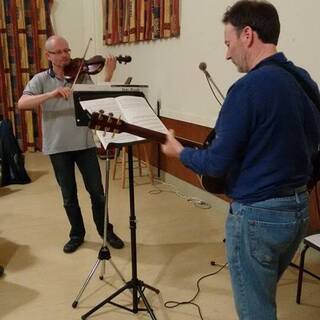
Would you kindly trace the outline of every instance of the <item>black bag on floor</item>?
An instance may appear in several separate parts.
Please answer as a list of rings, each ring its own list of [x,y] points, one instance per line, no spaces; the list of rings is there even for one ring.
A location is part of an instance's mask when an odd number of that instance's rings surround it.
[[[21,151],[17,141],[13,133],[12,126],[9,120],[4,120],[0,122],[0,186],[3,186],[11,184],[23,184],[30,183],[31,180],[26,171],[24,165],[24,157]]]

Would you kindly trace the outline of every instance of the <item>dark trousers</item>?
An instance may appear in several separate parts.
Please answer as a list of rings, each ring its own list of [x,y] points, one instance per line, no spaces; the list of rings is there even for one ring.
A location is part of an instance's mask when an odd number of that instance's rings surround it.
[[[75,174],[75,163],[80,171],[87,191],[90,195],[93,218],[100,236],[103,236],[105,203],[104,196],[104,191],[101,179],[101,174],[95,148],[82,150],[59,153],[50,155],[50,159],[55,173],[56,178],[62,193],[64,207],[71,226],[70,235],[69,233],[70,238],[79,238],[83,239],[85,235],[85,229],[77,194],[77,188]],[[108,223],[108,231],[112,231],[112,225]]]

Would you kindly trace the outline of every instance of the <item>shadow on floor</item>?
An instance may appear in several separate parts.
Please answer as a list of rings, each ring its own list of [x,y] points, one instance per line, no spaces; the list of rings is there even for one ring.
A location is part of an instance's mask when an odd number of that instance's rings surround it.
[[[10,187],[1,187],[0,190],[0,197],[7,196],[7,195],[15,193],[20,191],[20,189],[16,190],[10,189]]]
[[[35,263],[36,256],[31,255],[29,246],[17,244],[4,238],[0,237],[0,265],[3,265],[5,268],[10,264],[10,271],[19,271],[27,268]],[[17,253],[19,250],[19,257],[13,265],[9,263]]]
[[[28,174],[30,177],[32,181],[33,182],[37,180],[43,176],[46,175],[48,175],[49,172],[47,171],[40,171],[42,170],[36,171],[28,170]]]
[[[5,274],[0,280],[0,318],[2,319],[3,317],[11,312],[35,299],[39,294],[37,291],[13,283],[5,282]],[[7,303],[1,303],[1,301],[5,301]],[[4,300],[4,295],[6,297]]]

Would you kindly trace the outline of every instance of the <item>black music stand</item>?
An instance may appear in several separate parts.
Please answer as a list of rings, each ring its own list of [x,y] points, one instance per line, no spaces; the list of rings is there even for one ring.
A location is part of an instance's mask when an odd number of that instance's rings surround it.
[[[77,84],[73,92],[76,122],[77,126],[88,126],[90,118],[90,114],[82,108],[80,102],[86,100],[93,100],[108,97],[116,97],[122,95],[131,95],[145,97],[143,90],[146,86],[130,86],[126,85],[122,86],[118,85],[110,86],[101,86],[98,90],[96,86],[88,85],[81,85]],[[126,281],[112,260],[110,252],[107,246],[107,225],[109,221],[108,208],[109,179],[110,165],[110,155],[107,147],[106,154],[105,190],[104,196],[105,202],[103,243],[99,251],[97,259],[87,277],[72,305],[73,309],[77,307],[79,300],[88,284],[94,274],[100,263],[102,267],[99,279],[102,280],[105,272],[105,262],[108,260],[123,282],[126,283]]]
[[[138,279],[137,272],[137,260],[136,237],[136,217],[135,213],[134,190],[133,158],[132,147],[133,143],[129,144],[125,144],[128,148],[128,155],[129,177],[129,189],[130,211],[129,221],[131,237],[131,248],[132,270],[132,277],[130,281],[126,282],[124,286],[112,294],[81,317],[82,319],[86,319],[92,314],[103,306],[108,303],[134,313],[138,313],[140,311],[147,311],[153,320],[157,320],[151,306],[148,301],[144,294],[144,291],[146,288],[151,290],[158,294],[161,292],[159,290],[149,285],[144,283],[142,280]],[[132,309],[114,302],[112,300],[127,289],[132,291]],[[145,308],[139,308],[138,306],[140,299],[144,302]],[[113,144],[117,147],[125,146],[123,144],[119,145]]]

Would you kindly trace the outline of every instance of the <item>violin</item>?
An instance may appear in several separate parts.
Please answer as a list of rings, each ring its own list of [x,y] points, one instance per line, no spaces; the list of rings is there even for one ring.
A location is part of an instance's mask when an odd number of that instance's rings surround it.
[[[64,67],[64,76],[66,80],[71,82],[77,78],[81,74],[86,74],[93,75],[97,74],[102,71],[105,64],[105,58],[100,55],[96,55],[91,58],[86,60],[82,58],[75,58],[71,60],[69,64]],[[124,56],[120,55],[115,58],[120,64],[124,63],[125,64],[131,62],[132,58],[126,55]]]

